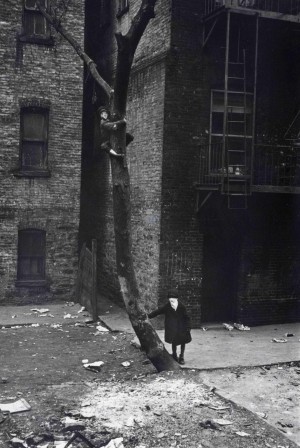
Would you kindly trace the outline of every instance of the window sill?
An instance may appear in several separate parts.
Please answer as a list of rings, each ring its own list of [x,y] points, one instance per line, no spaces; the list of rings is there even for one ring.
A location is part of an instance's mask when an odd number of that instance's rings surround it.
[[[26,43],[39,45],[50,46],[54,46],[54,40],[52,36],[47,36],[39,35],[41,36],[35,35],[28,36],[26,35],[21,35],[23,36],[19,36],[19,41],[23,43]]]
[[[46,280],[18,280],[15,282],[15,286],[18,287],[30,287],[28,288],[35,287],[45,287],[47,284]]]
[[[51,177],[51,172],[48,170],[17,170],[19,171],[14,171],[13,174],[16,177],[38,178],[47,178]]]
[[[127,6],[123,9],[117,12],[116,17],[117,18],[119,19],[120,18],[124,15],[129,11],[129,5]]]

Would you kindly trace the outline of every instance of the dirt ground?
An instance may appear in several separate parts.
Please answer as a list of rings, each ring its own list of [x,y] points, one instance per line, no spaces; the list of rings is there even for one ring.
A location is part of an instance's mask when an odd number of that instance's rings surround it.
[[[36,446],[46,448],[53,446],[63,448],[77,429],[95,447],[105,446],[110,440],[122,437],[124,447],[147,448],[187,447],[191,448],[214,447],[249,448],[266,447],[271,448],[296,447],[295,443],[286,437],[297,426],[291,415],[299,410],[294,395],[297,385],[287,394],[292,382],[297,384],[299,376],[297,366],[281,369],[272,366],[271,370],[253,369],[242,371],[221,371],[202,372],[186,370],[176,373],[157,374],[142,352],[131,344],[132,335],[97,331],[96,325],[69,325],[59,326],[24,327],[0,329],[1,350],[0,355],[0,403],[13,402],[23,397],[31,406],[30,411],[0,416],[0,447],[15,446],[19,448]],[[252,410],[267,413],[267,418],[252,413],[220,397],[202,382],[215,384],[217,393],[220,383],[226,384],[233,397],[236,390],[246,389],[241,380],[248,381],[251,398],[257,407]],[[281,387],[276,387],[278,414],[274,413],[274,420],[281,411],[280,422],[294,427],[280,426],[285,433],[272,428],[268,423],[273,417],[273,410],[260,405],[268,401],[270,392],[268,388],[257,401],[258,383],[268,378],[271,385],[274,375],[278,377]],[[83,360],[90,362],[100,361],[104,363],[96,373],[83,367]],[[89,445],[77,438],[71,447]],[[292,399],[287,404],[284,395]]]

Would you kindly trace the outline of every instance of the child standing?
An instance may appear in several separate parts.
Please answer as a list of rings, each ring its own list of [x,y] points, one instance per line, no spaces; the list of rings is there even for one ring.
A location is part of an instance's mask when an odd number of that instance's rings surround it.
[[[165,342],[172,344],[172,355],[174,359],[182,365],[185,364],[184,358],[185,344],[191,342],[190,321],[185,307],[178,299],[178,295],[176,291],[173,290],[168,293],[168,301],[165,305],[150,313],[147,317],[152,318],[164,314],[165,316]],[[177,355],[177,347],[179,344],[181,348],[179,358]]]

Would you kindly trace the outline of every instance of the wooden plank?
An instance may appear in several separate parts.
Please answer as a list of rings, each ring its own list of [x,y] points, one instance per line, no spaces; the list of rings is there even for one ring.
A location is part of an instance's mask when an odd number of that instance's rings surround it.
[[[78,270],[77,278],[76,291],[76,299],[77,303],[81,303],[82,283],[82,272],[83,266],[84,256],[86,249],[86,243],[84,243],[81,250],[79,259]]]
[[[98,317],[97,302],[97,243],[96,239],[93,239],[92,242],[92,284],[91,297],[91,301],[92,313],[93,321],[97,321]]]

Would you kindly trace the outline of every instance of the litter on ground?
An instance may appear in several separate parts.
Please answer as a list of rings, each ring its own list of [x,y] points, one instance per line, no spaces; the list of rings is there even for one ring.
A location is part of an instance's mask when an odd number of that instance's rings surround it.
[[[90,363],[86,363],[82,365],[87,369],[94,371],[100,371],[101,367],[104,363],[103,361],[96,361],[98,362]]]
[[[232,425],[233,423],[234,422],[224,419],[213,419],[213,422],[218,424],[222,426]]]
[[[251,435],[247,433],[242,431],[237,431],[236,434],[242,437],[248,437]]]
[[[46,309],[42,309],[34,308],[32,309],[31,310],[31,311],[42,314],[44,314],[50,311],[49,310],[49,309],[44,308]]]
[[[100,332],[109,332],[109,330],[107,328],[100,325],[99,324],[96,328],[97,331]]]
[[[287,339],[281,338],[273,338],[272,341],[276,343],[286,343],[287,341]]]
[[[250,331],[250,327],[246,326],[245,326],[242,324],[235,323],[233,324],[234,328],[235,328],[240,331]]]
[[[11,413],[17,413],[21,412],[28,411],[32,408],[31,407],[27,401],[23,398],[11,403],[0,403],[0,410],[3,411],[8,411]]]
[[[129,367],[131,365],[129,361],[124,361],[126,362],[122,362],[122,366],[127,367]]]
[[[229,331],[232,331],[234,328],[232,325],[225,323],[223,323],[223,327]]]

